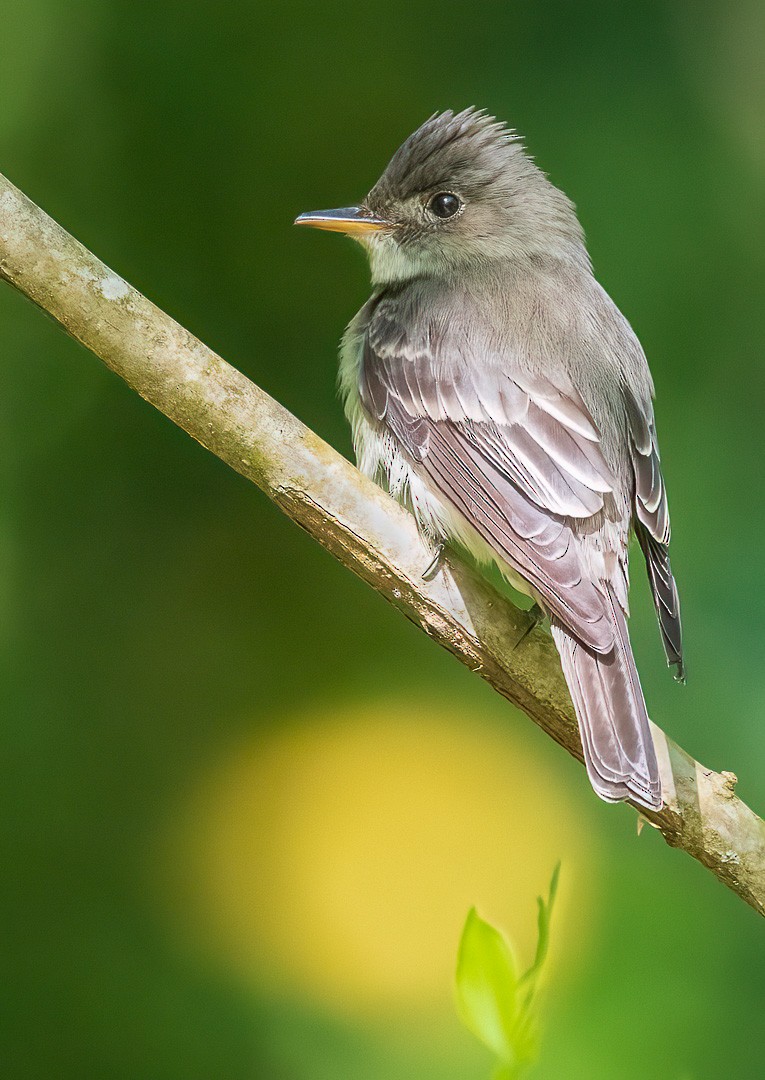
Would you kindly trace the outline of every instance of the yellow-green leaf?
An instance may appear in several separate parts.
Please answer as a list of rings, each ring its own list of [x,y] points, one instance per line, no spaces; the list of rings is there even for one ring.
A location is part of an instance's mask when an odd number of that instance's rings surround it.
[[[504,1062],[514,1062],[513,1030],[515,1025],[518,978],[516,964],[509,945],[503,936],[472,909],[467,918],[459,949],[456,979],[457,1008],[466,1027]]]
[[[520,979],[520,985],[527,986],[529,990],[529,998],[533,995],[537,979],[545,962],[549,946],[550,926],[552,912],[557,891],[561,863],[557,863],[553,873],[546,902],[542,897],[538,897],[538,938],[535,958],[532,965]]]

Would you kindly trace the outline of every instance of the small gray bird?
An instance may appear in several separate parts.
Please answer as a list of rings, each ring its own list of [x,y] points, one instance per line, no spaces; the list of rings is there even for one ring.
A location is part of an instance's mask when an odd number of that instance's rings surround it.
[[[654,811],[662,807],[661,783],[644,700],[628,634],[628,542],[633,528],[644,555],[668,663],[684,678],[679,600],[668,554],[670,527],[652,406],[653,383],[643,351],[631,327],[595,279],[573,203],[531,162],[516,134],[483,111],[435,114],[403,143],[361,206],[300,215],[297,224],[344,232],[361,241],[370,257],[373,294],[349,325],[342,343],[339,380],[360,469],[412,509],[422,532],[439,552],[449,540],[463,546],[481,563],[493,561],[511,583],[533,597],[549,619],[579,723],[585,762],[594,791],[607,802],[627,800]]]

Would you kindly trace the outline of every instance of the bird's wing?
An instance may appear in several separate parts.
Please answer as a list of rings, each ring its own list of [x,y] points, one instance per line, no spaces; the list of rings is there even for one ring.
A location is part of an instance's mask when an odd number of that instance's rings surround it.
[[[668,664],[676,667],[676,678],[684,680],[682,633],[679,597],[669,558],[670,523],[666,491],[661,469],[653,409],[650,399],[640,401],[628,389],[625,393],[630,433],[631,456],[635,483],[635,501],[634,505],[635,531],[644,556]]]
[[[632,464],[635,480],[635,514],[637,519],[658,543],[667,546],[670,539],[670,524],[665,484],[662,476],[653,409],[650,399],[641,402],[628,388],[624,392],[630,431]]]
[[[380,305],[367,326],[360,375],[361,401],[368,412],[386,427],[444,501],[458,510],[496,554],[529,581],[552,614],[582,642],[598,652],[611,650],[614,639],[613,621],[605,608],[603,583],[593,580],[582,558],[581,542],[570,522],[598,514],[616,483],[601,451],[598,430],[579,394],[562,373],[551,376],[510,373],[511,364],[482,350],[480,366],[471,362],[470,341],[434,322],[415,333],[396,316],[396,305]]]

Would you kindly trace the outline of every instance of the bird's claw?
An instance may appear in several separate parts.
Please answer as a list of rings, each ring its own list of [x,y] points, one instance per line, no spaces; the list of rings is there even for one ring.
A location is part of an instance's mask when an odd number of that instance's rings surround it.
[[[545,613],[539,605],[535,602],[526,612],[530,619],[529,624],[513,647],[513,652],[520,646],[530,633],[540,625],[545,619]]]
[[[421,576],[423,581],[429,582],[435,577],[440,570],[445,548],[444,543],[439,543],[435,549],[434,555],[431,561]]]

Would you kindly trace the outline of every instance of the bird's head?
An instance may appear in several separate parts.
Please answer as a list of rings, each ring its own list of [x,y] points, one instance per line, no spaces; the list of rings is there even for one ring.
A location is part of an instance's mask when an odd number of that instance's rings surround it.
[[[431,117],[402,144],[369,194],[359,206],[302,214],[296,219],[297,224],[344,232],[359,240],[368,250],[374,283],[389,283],[420,276],[459,273],[492,261],[542,253],[587,261],[583,236],[571,201],[553,186],[526,154],[517,135],[488,114],[471,108],[455,114],[451,110]]]

